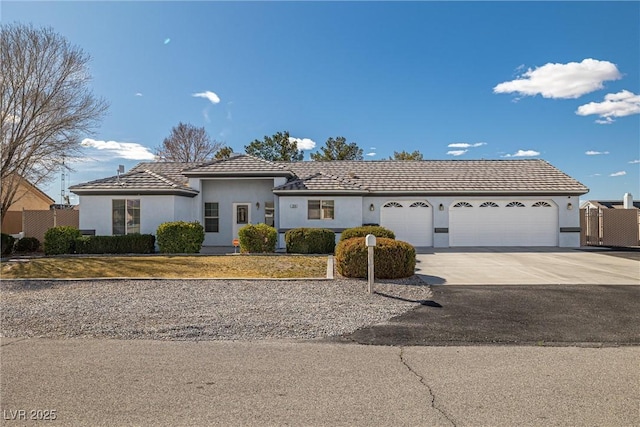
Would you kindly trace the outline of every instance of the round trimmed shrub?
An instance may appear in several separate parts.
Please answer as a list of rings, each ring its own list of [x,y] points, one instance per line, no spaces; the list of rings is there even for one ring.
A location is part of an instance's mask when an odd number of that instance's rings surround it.
[[[1,233],[1,256],[10,256],[13,251],[15,242],[15,238],[9,234]]]
[[[161,253],[199,253],[205,238],[204,227],[198,222],[173,221],[175,222],[166,222],[159,225],[156,234],[156,239]]]
[[[75,240],[81,237],[81,232],[77,228],[69,226],[59,226],[48,229],[45,233],[44,238],[44,250],[46,255],[70,254],[75,252]]]
[[[311,254],[329,254],[334,252],[335,246],[335,234],[332,230],[320,228],[295,228],[297,229],[288,230],[285,234],[286,249],[288,253]]]
[[[415,247],[405,242],[383,237],[377,239],[377,245],[374,249],[374,273],[376,278],[385,279],[393,279],[409,277],[415,273],[416,257]],[[339,242],[336,248],[335,258],[337,270],[342,276],[354,278],[367,278],[367,250],[364,237],[356,237]]]
[[[33,237],[23,237],[16,242],[14,248],[15,252],[36,252],[40,246],[40,242],[37,238]]]
[[[381,226],[361,226],[344,230],[341,234],[340,241],[350,239],[356,237],[364,237],[369,234],[371,234],[379,238],[380,237],[384,238],[395,239],[395,235],[394,232],[388,229]]]
[[[257,225],[249,224],[243,227],[238,230],[238,235],[241,253],[264,253],[275,252],[277,241],[277,229],[262,223]]]

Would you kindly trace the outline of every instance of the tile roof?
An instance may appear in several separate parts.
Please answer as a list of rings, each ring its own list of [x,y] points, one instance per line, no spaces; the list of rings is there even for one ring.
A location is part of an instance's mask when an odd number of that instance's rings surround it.
[[[147,170],[158,173],[165,176],[176,183],[187,185],[188,183],[188,178],[182,174],[183,171],[203,165],[203,162],[144,162],[138,164],[127,173],[129,173]]]
[[[368,192],[412,192],[435,193],[543,193],[584,194],[589,190],[582,184],[559,170],[544,160],[530,159],[526,160],[446,160],[424,161],[340,161],[316,162],[312,161],[289,163],[288,167],[298,176],[309,176],[318,173],[339,177]],[[305,190],[298,187],[292,186],[281,190]],[[321,190],[321,188],[312,188],[308,190]]]
[[[184,174],[188,176],[291,176],[291,171],[287,168],[286,163],[277,163],[247,155],[236,155],[227,159],[222,159],[203,164],[185,171]]]
[[[312,191],[316,190],[324,191],[331,190],[335,191],[358,192],[365,192],[361,185],[348,179],[339,177],[334,175],[330,175],[322,172],[318,172],[314,174],[300,179],[294,179],[281,186],[275,188],[274,191],[307,190]]]
[[[239,155],[231,158],[205,163],[182,163],[160,162],[141,163],[119,178],[112,177],[73,186],[70,190],[86,194],[90,191],[104,193],[112,190],[121,192],[126,189],[158,193],[164,191],[172,194],[195,195],[197,191],[188,187],[188,177],[206,177],[279,176],[288,178],[288,182],[274,189],[277,194],[296,192],[400,193],[443,194],[453,193],[504,194],[564,194],[579,195],[589,192],[585,186],[542,159],[510,160],[467,160],[381,161],[271,162],[247,155]]]
[[[103,194],[107,193],[112,194],[176,194],[188,196],[194,196],[198,194],[198,191],[193,189],[188,186],[186,177],[170,172],[176,169],[169,166],[167,169],[174,179],[168,175],[159,172],[163,167],[154,167],[155,171],[150,169],[143,169],[145,164],[143,163],[138,165],[127,173],[118,176],[114,176],[76,185],[69,188],[72,192],[82,195],[97,194]]]

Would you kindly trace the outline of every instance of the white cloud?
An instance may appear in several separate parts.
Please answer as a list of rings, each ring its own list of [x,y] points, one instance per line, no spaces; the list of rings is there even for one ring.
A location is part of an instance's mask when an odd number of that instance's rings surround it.
[[[137,97],[142,97],[143,95],[142,93],[138,92],[133,95]]]
[[[589,176],[590,177],[597,177],[602,175],[600,173],[596,173]]]
[[[534,157],[540,155],[540,152],[533,150],[518,150],[516,153],[512,154],[507,154],[500,157],[506,158],[511,157]]]
[[[212,103],[217,105],[220,101],[220,99],[216,93],[209,91],[204,91],[206,92],[195,93],[191,95],[194,97],[199,97],[207,99]]]
[[[619,171],[614,173],[613,173],[608,176],[612,177],[622,176],[626,175],[626,171]]]
[[[605,155],[610,153],[607,151],[602,152],[590,150],[585,152],[586,155]]]
[[[545,98],[577,98],[583,95],[603,88],[603,81],[617,80],[622,77],[615,64],[607,61],[602,61],[588,58],[579,63],[571,62],[566,64],[556,63],[548,63],[533,70],[530,68],[516,79],[498,84],[493,89],[494,93],[517,93],[523,96],[532,96],[540,94]]]
[[[633,164],[638,164],[640,163],[640,159],[636,159],[636,160],[629,161],[628,163]]]
[[[450,148],[472,148],[479,147],[484,145],[488,145],[484,142],[480,142],[472,144],[468,143],[452,143],[447,146]]]
[[[298,151],[299,150],[309,150],[313,149],[316,145],[316,143],[312,140],[308,138],[299,138],[289,137],[289,141],[292,142],[296,142]]]
[[[154,160],[155,158],[154,154],[146,147],[137,143],[132,143],[112,141],[103,141],[86,138],[82,140],[81,145],[86,148],[94,148],[100,150],[105,150],[111,153],[116,157],[132,160]]]
[[[460,156],[466,153],[468,150],[464,149],[466,150],[452,150],[447,152],[448,155],[456,156]]]
[[[375,156],[378,154],[374,152],[370,152],[365,155],[367,156],[371,156],[369,157]]]
[[[622,117],[634,114],[640,114],[640,95],[635,94],[627,90],[623,90],[619,92],[605,95],[603,102],[592,102],[578,107],[575,113],[582,116],[591,115],[599,115],[601,119],[595,121],[599,124],[609,124],[614,122],[613,117]]]

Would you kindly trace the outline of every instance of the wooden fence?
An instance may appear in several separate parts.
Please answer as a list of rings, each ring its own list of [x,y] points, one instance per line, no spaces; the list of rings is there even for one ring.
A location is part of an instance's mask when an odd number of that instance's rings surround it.
[[[44,242],[44,233],[50,228],[57,226],[68,226],[79,227],[79,210],[54,209],[49,211],[41,210],[26,210],[22,211],[22,231],[25,237],[36,237],[40,242]]]

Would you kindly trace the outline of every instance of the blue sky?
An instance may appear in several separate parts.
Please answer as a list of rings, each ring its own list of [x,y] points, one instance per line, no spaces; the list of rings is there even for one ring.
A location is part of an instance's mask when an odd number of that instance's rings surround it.
[[[114,175],[120,163],[127,169],[146,159],[180,121],[204,127],[212,137],[241,153],[250,141],[285,130],[300,141],[307,158],[330,137],[342,136],[364,148],[368,160],[386,159],[396,150],[421,151],[426,159],[466,159],[543,158],[592,189],[583,199],[620,199],[626,191],[640,198],[640,2],[103,2],[1,2],[1,21],[50,26],[91,55],[92,90],[110,103],[109,112],[94,135],[86,135],[83,161],[76,163],[68,181],[72,184]],[[43,189],[59,202],[60,196],[59,176]]]

